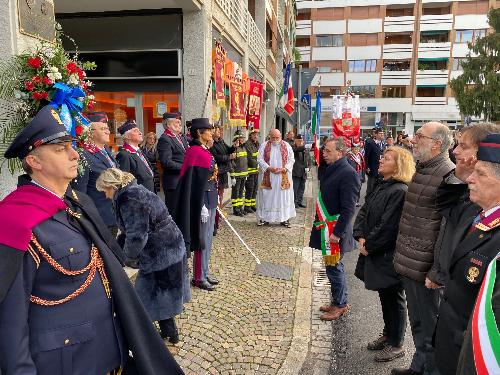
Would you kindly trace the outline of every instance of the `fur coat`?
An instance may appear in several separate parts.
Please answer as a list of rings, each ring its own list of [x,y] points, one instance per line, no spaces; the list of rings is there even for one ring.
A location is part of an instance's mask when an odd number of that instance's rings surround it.
[[[134,181],[116,192],[113,201],[117,222],[121,232],[119,239],[127,258],[138,261],[139,272],[135,284],[135,288],[152,320],[163,320],[182,313],[183,303],[189,301],[190,295],[189,274],[185,246],[182,234],[170,216],[164,203],[158,196]]]

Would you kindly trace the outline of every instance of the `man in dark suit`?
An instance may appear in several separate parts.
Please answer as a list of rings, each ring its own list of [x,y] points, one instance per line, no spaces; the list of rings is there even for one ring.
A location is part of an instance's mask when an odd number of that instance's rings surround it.
[[[101,219],[93,202],[87,195],[68,188],[70,181],[76,177],[79,155],[72,147],[72,139],[54,108],[49,105],[42,108],[29,124],[19,133],[5,153],[5,158],[19,158],[27,174],[20,177],[19,186],[0,203],[0,330],[0,373],[5,374],[115,374],[122,373],[159,374],[179,374],[183,373],[167,349],[147,314],[122,267],[123,253]]]
[[[96,180],[105,169],[118,167],[118,163],[115,159],[108,147],[110,132],[108,125],[108,118],[105,112],[86,113],[87,118],[91,121],[88,131],[88,141],[83,146],[82,156],[85,161],[83,174],[79,175],[72,183],[73,188],[89,195],[95,204],[104,222],[116,237],[118,229],[112,206],[112,200],[106,199],[105,194],[96,190]]]
[[[295,138],[294,144],[292,145],[292,149],[294,153],[295,162],[294,163],[292,173],[295,207],[298,208],[302,208],[306,207],[303,202],[303,197],[305,189],[305,185],[307,178],[307,172],[306,170],[310,168],[310,159],[308,150],[306,150],[302,137],[299,133]]]
[[[134,120],[128,120],[117,130],[123,136],[123,145],[116,157],[122,171],[131,173],[136,179],[138,184],[142,185],[152,192],[156,193],[154,186],[154,173],[146,158],[142,153],[139,146],[143,140],[142,132],[138,128]]]
[[[475,166],[466,180],[469,186],[470,200],[480,207],[473,218],[466,215],[451,215],[446,218],[456,224],[457,234],[466,233],[462,240],[455,246],[449,265],[449,277],[445,285],[444,297],[439,310],[439,318],[436,330],[435,343],[436,363],[441,375],[451,375],[456,373],[459,356],[467,326],[487,268],[490,263],[495,260],[500,248],[500,133],[495,133],[487,136],[479,145],[476,159],[462,160],[458,159],[457,163],[464,163]],[[450,205],[454,204],[450,199]]]
[[[163,170],[163,175],[162,182],[165,195],[165,202],[171,215],[173,215],[178,196],[176,190],[178,183],[181,169],[184,159],[185,153],[189,146],[187,140],[181,133],[182,127],[179,113],[165,113],[163,116],[163,125],[166,131],[161,136],[158,141],[157,149]]]
[[[365,151],[366,173],[368,177],[367,184],[366,197],[368,197],[372,191],[375,185],[377,179],[379,175],[378,172],[380,158],[382,154],[385,147],[383,140],[384,138],[384,134],[382,129],[378,127],[373,129],[372,138],[367,139],[365,145]]]
[[[354,215],[357,197],[361,182],[359,177],[355,171],[349,164],[345,156],[346,148],[342,138],[332,138],[324,143],[324,156],[327,166],[320,184],[320,200],[318,197],[316,212],[325,212],[325,219],[317,216],[311,233],[309,246],[324,251],[325,257],[326,273],[331,285],[331,302],[319,309],[324,313],[320,318],[328,321],[338,319],[349,310],[347,294],[347,283],[342,258],[345,253],[352,250],[355,245],[353,234],[352,220]],[[327,222],[336,215],[339,215],[330,234],[331,225]],[[333,255],[329,253],[331,248],[338,246],[341,254]]]

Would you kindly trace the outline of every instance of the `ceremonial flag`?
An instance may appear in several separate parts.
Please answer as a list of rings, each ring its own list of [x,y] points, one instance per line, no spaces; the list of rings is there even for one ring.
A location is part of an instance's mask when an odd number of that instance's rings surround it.
[[[263,88],[263,84],[262,82],[250,79],[249,87],[249,91],[247,113],[246,121],[247,125],[247,128],[254,129],[259,129],[262,106]]]
[[[229,117],[229,125],[236,127],[242,127],[246,125],[246,119],[244,97],[244,91],[243,84],[237,81],[233,81],[229,83],[230,106]]]
[[[215,47],[215,51],[213,72],[215,85],[215,96],[216,102],[218,107],[225,108],[225,104],[224,81],[224,69],[226,56],[226,52],[222,45],[218,42],[216,42]]]
[[[332,121],[333,135],[336,137],[343,137],[349,146],[351,138],[355,143],[359,142],[360,124],[360,106],[359,95],[354,95],[349,93],[345,95],[335,95],[333,98],[333,104]]]
[[[288,64],[285,70],[284,75],[284,81],[282,90],[280,94],[280,103],[286,112],[291,116],[294,111],[294,96],[291,77],[291,64]]]
[[[310,122],[312,119],[312,111],[311,100],[311,96],[309,93],[305,93],[302,98],[302,102],[303,102],[306,104],[309,111],[309,118],[307,126],[310,127]]]
[[[312,118],[312,126],[311,130],[313,137],[314,154],[317,165],[319,166],[320,160],[320,152],[318,136],[320,129],[321,105],[321,96],[319,88],[316,92],[316,104]]]

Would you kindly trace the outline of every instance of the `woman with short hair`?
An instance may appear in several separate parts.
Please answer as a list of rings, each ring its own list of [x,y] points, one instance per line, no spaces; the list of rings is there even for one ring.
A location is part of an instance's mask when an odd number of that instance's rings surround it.
[[[374,358],[376,362],[388,362],[405,355],[403,344],[407,318],[406,301],[403,286],[393,266],[393,261],[399,223],[408,186],[415,171],[415,165],[411,153],[403,148],[394,146],[386,149],[380,161],[379,174],[384,178],[379,181],[356,217],[353,234],[355,239],[359,242],[359,257],[355,272],[356,277],[363,281],[366,289],[378,291],[381,304],[384,322],[384,328],[381,336],[366,346],[370,350],[381,350]]]
[[[115,213],[120,233],[118,241],[122,247],[127,258],[126,265],[134,266],[139,269],[135,285],[137,293],[153,321],[158,321],[162,337],[174,344],[180,340],[174,317],[182,312],[184,303],[190,300],[189,275],[185,245],[181,232],[169,214],[164,202],[155,194],[137,183],[133,175],[115,168],[111,168],[104,171],[97,179],[96,186],[98,190],[104,192],[108,199],[112,199]]]

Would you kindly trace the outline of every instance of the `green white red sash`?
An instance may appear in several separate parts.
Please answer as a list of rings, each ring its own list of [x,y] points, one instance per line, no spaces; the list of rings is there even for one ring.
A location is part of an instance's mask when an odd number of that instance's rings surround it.
[[[332,215],[329,214],[322,199],[321,192],[318,192],[318,196],[316,206],[316,212],[319,220],[314,223],[316,230],[320,230],[321,244],[321,249],[325,264],[328,265],[336,265],[340,260],[340,248],[338,243],[330,242],[330,236],[333,232],[334,227],[338,220],[340,214]]]
[[[492,303],[492,295],[495,283],[496,273],[497,258],[500,258],[500,253],[489,265],[480,290],[473,313],[472,328],[472,338],[474,359],[477,375],[487,375],[500,374],[500,334],[493,310]]]

